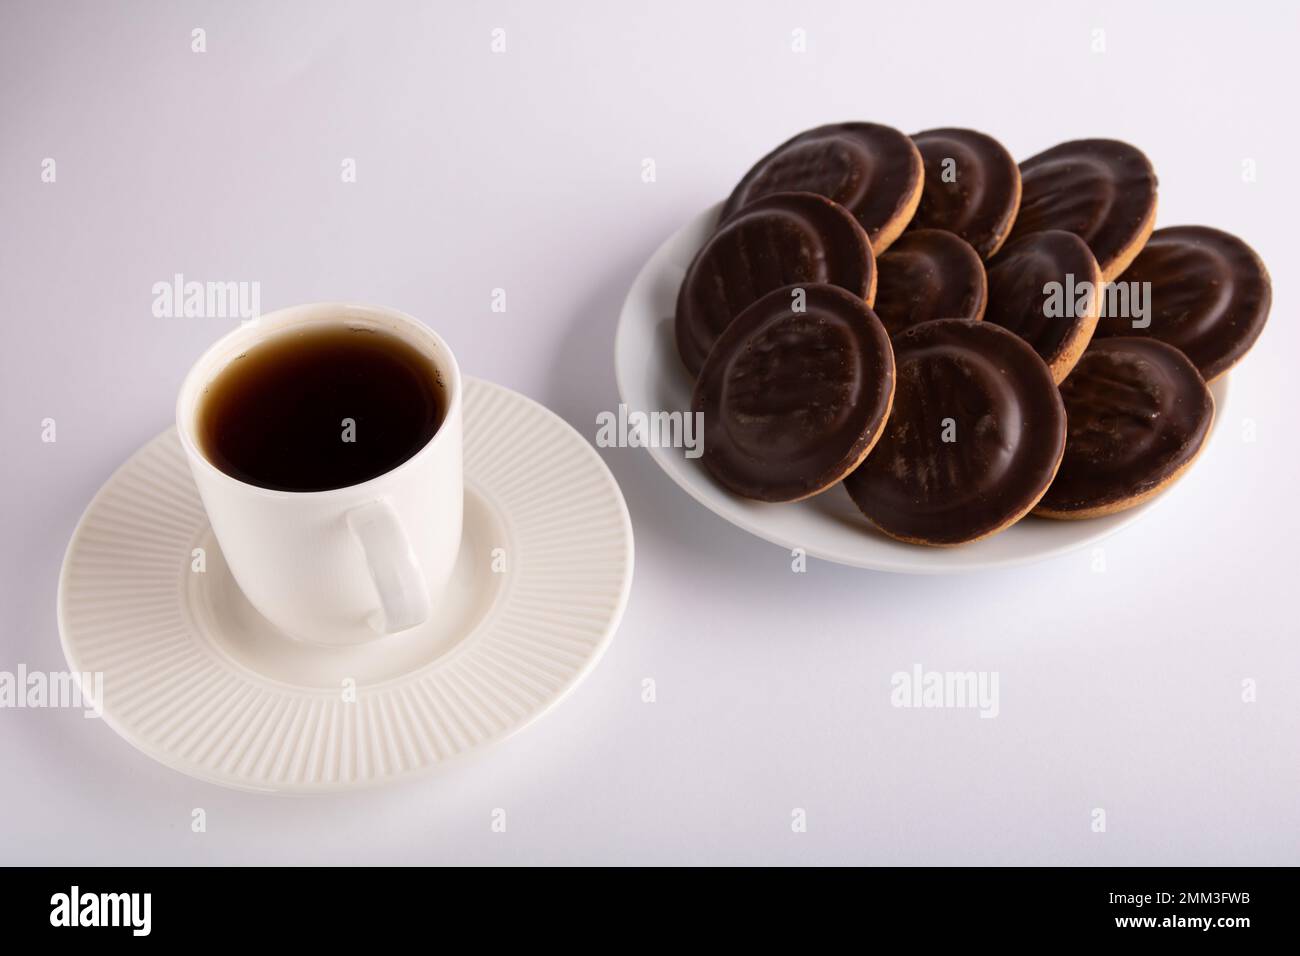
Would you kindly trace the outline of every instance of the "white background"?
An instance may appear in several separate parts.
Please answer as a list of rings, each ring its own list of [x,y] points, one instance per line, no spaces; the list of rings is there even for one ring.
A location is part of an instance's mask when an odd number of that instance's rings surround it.
[[[230,321],[153,318],[151,285],[167,278],[261,281],[263,309],[327,298],[383,303],[418,315],[449,338],[465,370],[540,399],[593,439],[597,412],[618,406],[611,363],[615,320],[628,284],[654,247],[698,210],[724,196],[753,160],[796,131],[827,121],[862,118],[913,131],[952,124],[987,130],[1021,158],[1068,138],[1111,135],[1143,147],[1160,174],[1159,224],[1206,223],[1241,234],[1272,267],[1274,315],[1257,348],[1235,372],[1221,433],[1190,475],[1138,525],[1107,542],[1103,574],[1087,552],[1022,569],[952,578],[894,578],[816,562],[794,575],[788,554],[728,525],[685,497],[639,449],[602,449],[627,498],[637,536],[637,571],[625,622],[599,668],[554,714],[475,761],[405,787],[337,798],[256,797],[205,785],[154,764],[99,723],[68,711],[0,710],[0,862],[921,863],[1300,863],[1300,626],[1297,622],[1296,294],[1297,8],[1285,4],[577,3],[130,4],[5,2],[0,11],[0,277],[3,281],[0,668],[62,669],[55,619],[56,576],[79,512],[116,465],[167,424],[186,368]],[[999,672],[1001,716],[891,708],[889,675],[913,667]],[[39,441],[44,417],[57,419],[57,444]],[[207,53],[190,52],[192,28],[207,29]],[[494,287],[507,289],[508,313],[489,310]],[[57,160],[57,183],[40,182],[43,158]],[[190,832],[194,807],[206,809],[208,832]],[[807,810],[808,832],[791,832],[792,809]],[[1105,808],[1108,832],[1091,832],[1092,808]],[[507,52],[489,51],[494,27],[506,30]],[[507,833],[489,830],[496,807],[507,810]],[[346,157],[357,162],[357,183],[339,181]],[[807,53],[791,52],[794,29],[807,30]],[[657,703],[640,700],[645,677],[657,681]],[[642,182],[642,159],[655,159],[657,182]],[[1241,701],[1245,678],[1257,681],[1258,702]],[[1258,181],[1242,182],[1243,159],[1257,162]]]

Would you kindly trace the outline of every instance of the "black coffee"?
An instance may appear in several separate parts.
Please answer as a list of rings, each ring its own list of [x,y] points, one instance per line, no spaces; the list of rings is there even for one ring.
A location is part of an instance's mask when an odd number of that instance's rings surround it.
[[[345,487],[381,475],[415,455],[437,432],[447,405],[442,379],[433,363],[409,344],[388,333],[339,325],[286,331],[259,344],[231,362],[205,390],[197,415],[198,438],[202,451],[221,471],[248,483],[271,489],[306,492]]]

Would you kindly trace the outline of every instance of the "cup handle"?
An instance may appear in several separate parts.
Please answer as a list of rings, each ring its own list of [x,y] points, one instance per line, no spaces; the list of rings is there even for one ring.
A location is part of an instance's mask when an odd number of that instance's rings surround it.
[[[427,588],[411,546],[391,501],[384,498],[354,508],[346,513],[347,525],[363,550],[370,575],[379,598],[380,610],[370,618],[371,627],[383,634],[392,634],[418,625],[430,617],[430,600]]]

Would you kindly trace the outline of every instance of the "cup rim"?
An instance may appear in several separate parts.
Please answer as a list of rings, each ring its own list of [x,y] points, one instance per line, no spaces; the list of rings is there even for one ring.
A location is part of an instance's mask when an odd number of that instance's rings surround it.
[[[454,353],[443,338],[418,319],[402,311],[381,306],[347,302],[321,301],[285,307],[263,314],[253,323],[233,328],[209,345],[192,364],[181,384],[175,404],[175,424],[181,444],[190,462],[214,477],[265,497],[293,499],[317,499],[366,491],[428,456],[452,439],[443,437],[450,430],[446,426],[460,411],[462,399],[462,376]],[[447,407],[438,429],[429,440],[407,459],[387,471],[358,483],[336,488],[307,491],[296,491],[268,488],[248,482],[226,473],[209,460],[192,434],[188,419],[196,417],[188,413],[192,405],[197,412],[197,398],[201,387],[214,379],[219,370],[204,382],[200,382],[200,372],[216,354],[230,350],[231,344],[244,337],[250,337],[249,347],[281,330],[330,320],[345,323],[349,317],[376,319],[387,325],[407,328],[427,340],[423,345],[409,336],[403,336],[404,341],[418,348],[436,363],[436,368],[450,378]],[[441,353],[429,357],[430,345]]]

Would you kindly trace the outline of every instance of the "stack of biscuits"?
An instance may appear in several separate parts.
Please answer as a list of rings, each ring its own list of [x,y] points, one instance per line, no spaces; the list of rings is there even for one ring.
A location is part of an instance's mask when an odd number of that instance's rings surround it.
[[[853,122],[818,127],[791,138],[754,164],[724,204],[718,226],[694,257],[680,288],[674,325],[679,355],[694,379],[693,410],[704,414],[704,466],[731,493],[767,502],[797,502],[842,482],[868,523],[888,536],[917,545],[952,546],[995,535],[1029,514],[1058,519],[1085,519],[1123,511],[1159,493],[1189,469],[1206,441],[1215,410],[1209,384],[1243,358],[1263,330],[1271,302],[1269,275],[1253,250],[1233,235],[1205,226],[1155,227],[1158,180],[1146,155],[1127,143],[1097,138],[1063,143],[1017,164],[1001,143],[981,132],[949,127],[908,136],[884,125]]]

